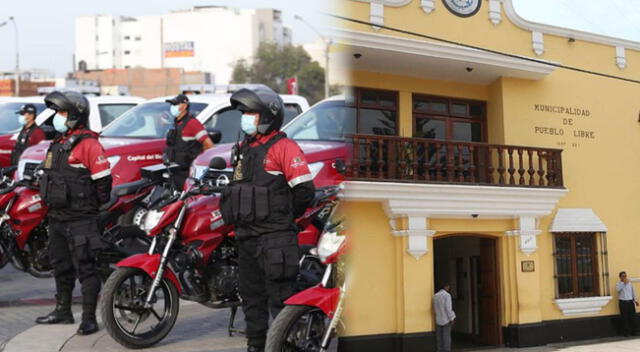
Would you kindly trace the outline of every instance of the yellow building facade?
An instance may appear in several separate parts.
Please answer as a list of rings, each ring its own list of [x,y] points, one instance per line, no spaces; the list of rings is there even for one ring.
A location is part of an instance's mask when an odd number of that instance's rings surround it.
[[[511,0],[341,0],[341,7],[334,12],[332,37],[350,70],[353,89],[346,95],[358,114],[351,173],[344,192],[344,204],[353,245],[345,328],[339,343],[343,351],[435,351],[432,297],[440,283],[450,282],[457,318],[453,336],[457,343],[521,347],[616,335],[618,310],[615,286],[619,271],[625,270],[633,277],[640,277],[640,182],[640,81],[640,43],[531,22],[518,15]]]

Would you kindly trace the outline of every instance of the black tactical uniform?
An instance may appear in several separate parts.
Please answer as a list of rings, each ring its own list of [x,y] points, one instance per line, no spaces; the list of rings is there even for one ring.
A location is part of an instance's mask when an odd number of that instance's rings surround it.
[[[295,217],[303,213],[313,198],[314,186],[304,156],[298,146],[283,133],[277,132],[282,124],[283,106],[280,97],[272,91],[243,89],[235,93],[231,98],[232,105],[242,111],[261,113],[256,135],[248,136],[240,147],[234,149],[234,179],[225,189],[222,196],[221,209],[225,222],[234,224],[239,251],[240,289],[245,316],[249,351],[263,351],[269,320],[269,310],[274,318],[283,307],[283,301],[295,293],[295,281],[298,271],[299,252]],[[291,175],[292,168],[265,170],[269,166],[296,163],[295,177]],[[278,159],[277,163],[267,162],[268,158]]]
[[[209,138],[202,124],[193,116],[189,113],[187,105],[186,115],[180,119],[176,116],[173,128],[169,130],[166,136],[166,142],[167,146],[164,152],[170,162],[178,164],[181,168],[174,176],[174,184],[181,190],[188,176],[189,168],[194,159],[202,152],[203,148],[202,141]],[[173,98],[166,100],[172,107],[181,104],[190,104],[187,96],[181,94]]]
[[[10,161],[12,166],[17,166],[21,155],[28,147],[35,144],[44,139],[44,133],[37,125],[35,121],[28,127],[23,127],[18,135],[13,151],[12,150]],[[37,112],[36,107],[32,104],[26,104],[15,114],[33,114],[34,120]]]
[[[81,335],[90,334],[98,330],[95,313],[101,284],[96,261],[96,252],[104,247],[101,237],[101,230],[97,218],[100,205],[109,200],[112,181],[108,162],[104,156],[104,152],[97,139],[98,135],[84,127],[89,113],[88,101],[81,94],[70,92],[53,92],[44,99],[48,107],[58,111],[66,111],[68,115],[65,125],[69,131],[58,131],[64,134],[55,139],[48,150],[41,180],[41,194],[49,209],[48,215],[49,227],[49,255],[55,278],[57,305],[54,311],[48,315],[38,318],[36,322],[42,324],[73,323],[74,319],[71,313],[71,296],[77,276],[82,286],[82,322],[78,330]]]

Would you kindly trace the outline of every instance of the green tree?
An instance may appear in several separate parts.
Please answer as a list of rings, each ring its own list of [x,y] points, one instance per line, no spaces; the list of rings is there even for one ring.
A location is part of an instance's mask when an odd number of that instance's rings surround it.
[[[262,43],[258,49],[251,63],[245,59],[241,59],[235,62],[232,76],[231,83],[260,83],[268,86],[281,94],[287,94],[287,80],[294,77],[298,79],[299,94],[306,97],[312,104],[324,98],[324,70],[316,61],[312,61],[310,57],[303,47],[290,45],[280,46],[274,43]]]

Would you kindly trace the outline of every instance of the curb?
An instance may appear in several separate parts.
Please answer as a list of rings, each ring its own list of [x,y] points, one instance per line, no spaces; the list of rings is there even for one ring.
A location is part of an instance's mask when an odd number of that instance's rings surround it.
[[[0,308],[16,307],[31,306],[46,306],[50,305],[52,306],[56,304],[55,298],[44,298],[40,299],[26,299],[7,301],[0,301]],[[77,296],[72,298],[72,304],[82,304],[82,296]]]

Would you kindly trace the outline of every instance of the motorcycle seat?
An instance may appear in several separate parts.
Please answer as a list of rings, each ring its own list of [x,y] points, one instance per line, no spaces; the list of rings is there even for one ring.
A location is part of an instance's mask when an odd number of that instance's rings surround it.
[[[142,189],[152,185],[154,183],[150,180],[146,179],[142,179],[140,180],[115,186],[112,188],[110,200],[106,203],[101,206],[99,210],[102,212],[106,211],[110,208],[117,202],[119,198],[124,196],[138,193]]]
[[[120,197],[136,193],[140,191],[140,190],[149,186],[154,182],[146,179],[142,179],[140,180],[115,186],[112,190],[112,196]]]

